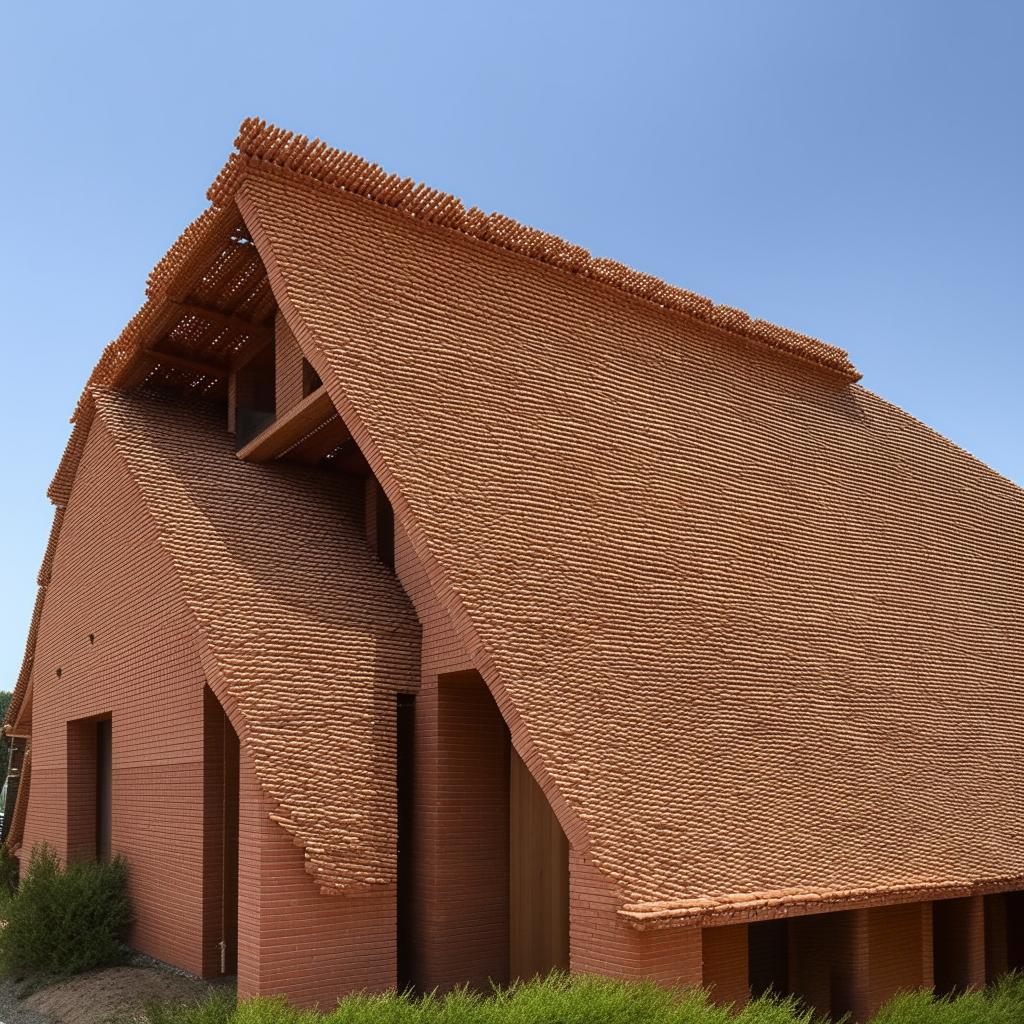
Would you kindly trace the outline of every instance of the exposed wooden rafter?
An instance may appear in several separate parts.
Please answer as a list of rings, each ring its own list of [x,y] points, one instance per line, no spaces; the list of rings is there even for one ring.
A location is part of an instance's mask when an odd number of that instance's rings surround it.
[[[226,379],[228,375],[227,367],[196,360],[151,348],[143,350],[145,355],[154,362],[195,374],[209,377],[220,380]]]
[[[254,462],[267,462],[286,455],[300,461],[314,461],[346,440],[348,435],[325,388],[320,386],[291,410],[273,423],[237,452],[238,459]]]
[[[262,341],[272,340],[273,336],[273,328],[265,325],[255,324],[245,318],[225,313],[215,309],[194,303],[168,299],[168,304],[181,315],[191,315],[218,326],[228,328],[238,333],[247,335]]]

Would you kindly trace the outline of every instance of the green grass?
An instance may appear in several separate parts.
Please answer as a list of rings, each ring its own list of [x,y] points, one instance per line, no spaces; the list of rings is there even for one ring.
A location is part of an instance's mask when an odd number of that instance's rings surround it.
[[[122,962],[127,952],[121,940],[131,917],[127,891],[127,865],[121,858],[102,864],[87,862],[63,866],[50,848],[42,844],[34,850],[26,872],[17,888],[3,904],[4,927],[0,929],[0,971],[15,978],[67,976],[96,967]]]
[[[295,1010],[282,999],[253,999],[236,1006],[228,996],[218,994],[201,1003],[188,1006],[153,1006],[148,1010],[147,1024],[732,1024],[814,1024],[822,1020],[790,1000],[757,999],[737,1014],[711,1004],[701,991],[671,992],[646,983],[623,983],[601,978],[555,976],[482,996],[463,991],[416,999],[394,994],[349,996],[329,1013]],[[1012,975],[987,991],[969,993],[954,999],[937,999],[929,993],[910,993],[896,997],[875,1018],[874,1024],[1024,1024],[1024,976]]]

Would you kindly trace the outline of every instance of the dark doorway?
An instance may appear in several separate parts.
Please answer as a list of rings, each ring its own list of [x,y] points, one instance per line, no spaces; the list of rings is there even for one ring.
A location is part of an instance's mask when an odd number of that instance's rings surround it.
[[[782,919],[751,923],[748,928],[748,967],[751,996],[755,998],[771,993],[782,996],[789,992],[789,939],[788,920]]]
[[[95,832],[96,836],[95,856],[98,861],[108,861],[111,855],[112,829],[112,724],[109,718],[97,722],[95,726],[96,774],[95,804],[96,812]]]
[[[112,851],[112,763],[113,759],[111,717],[106,715],[70,721],[67,726],[67,858],[69,862],[87,860],[108,860]]]
[[[239,742],[235,731],[212,691],[206,687],[204,697],[203,888],[204,892],[203,929],[203,976],[234,975],[237,971],[239,835]]]
[[[398,991],[410,990],[415,986],[416,968],[413,955],[414,943],[413,925],[414,919],[414,859],[412,847],[414,832],[414,783],[415,697],[411,694],[397,694],[397,973]]]

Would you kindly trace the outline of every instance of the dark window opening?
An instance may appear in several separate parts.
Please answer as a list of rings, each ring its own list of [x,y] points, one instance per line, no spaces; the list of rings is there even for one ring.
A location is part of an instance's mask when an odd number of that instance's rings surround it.
[[[393,570],[395,566],[395,538],[393,509],[379,483],[376,483],[376,548],[378,557],[389,569]]]
[[[322,380],[307,359],[303,358],[302,363],[302,392],[304,398],[322,386]]]
[[[399,991],[414,988],[416,974],[413,954],[414,880],[411,843],[414,832],[414,759],[415,697],[410,694],[398,694],[397,699],[397,947],[397,979]]]
[[[751,995],[756,998],[771,992],[782,997],[789,991],[789,948],[788,923],[785,919],[751,923],[748,928],[748,966]]]
[[[235,374],[235,427],[237,448],[241,448],[274,422],[276,415],[276,381],[275,348],[269,343],[237,370]]]

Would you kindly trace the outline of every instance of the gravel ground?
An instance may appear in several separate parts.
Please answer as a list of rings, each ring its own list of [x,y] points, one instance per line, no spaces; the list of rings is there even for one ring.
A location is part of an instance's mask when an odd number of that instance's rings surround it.
[[[93,971],[41,987],[23,999],[18,998],[19,985],[0,980],[0,1024],[101,1024],[115,1016],[124,1021],[141,1013],[146,1003],[154,1001],[193,1002],[211,992],[211,986],[199,978],[139,957],[132,964]]]
[[[18,998],[15,984],[8,981],[0,981],[0,1024],[51,1024],[51,1018],[46,1017],[25,1007],[22,1001]]]

